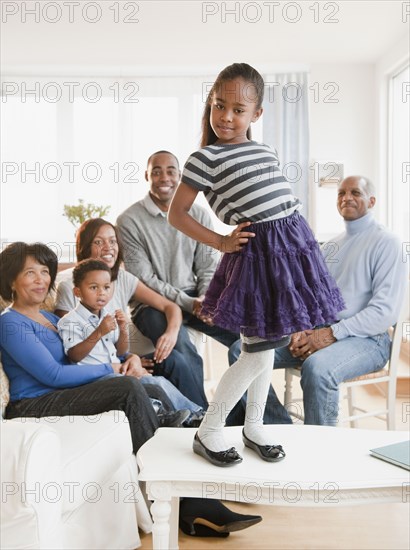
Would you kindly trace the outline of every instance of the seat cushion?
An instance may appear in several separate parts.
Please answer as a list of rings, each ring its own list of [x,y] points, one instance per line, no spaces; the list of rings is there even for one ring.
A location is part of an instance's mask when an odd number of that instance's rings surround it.
[[[124,414],[120,411],[113,411],[87,417],[77,416],[14,419],[13,421],[38,422],[45,424],[57,432],[61,440],[62,458],[63,502],[63,514],[72,511],[85,502],[97,502],[101,497],[101,492],[108,489],[103,484],[132,456],[132,444],[128,421]]]

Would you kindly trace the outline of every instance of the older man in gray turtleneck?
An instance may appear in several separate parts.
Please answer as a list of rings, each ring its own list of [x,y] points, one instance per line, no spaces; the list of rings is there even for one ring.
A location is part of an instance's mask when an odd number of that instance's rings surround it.
[[[390,340],[386,330],[397,321],[402,304],[406,281],[406,266],[402,257],[401,244],[398,237],[389,232],[374,219],[372,211],[376,201],[374,187],[367,178],[360,176],[351,176],[344,179],[338,187],[337,202],[338,211],[345,221],[345,231],[323,246],[322,250],[329,270],[337,282],[346,304],[346,309],[339,314],[339,322],[327,327],[318,328],[293,335],[289,348],[280,348],[275,355],[275,368],[302,365],[301,385],[303,390],[305,424],[333,425],[337,423],[339,400],[339,384],[346,380],[380,370],[389,358]]]

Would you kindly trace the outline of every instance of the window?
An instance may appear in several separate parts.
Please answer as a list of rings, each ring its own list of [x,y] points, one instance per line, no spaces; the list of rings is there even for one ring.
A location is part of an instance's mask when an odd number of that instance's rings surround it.
[[[60,77],[46,78],[5,77],[3,83],[1,134],[2,132],[1,237],[3,243],[19,240],[37,240],[53,244],[61,260],[72,260],[75,229],[63,215],[64,204],[76,204],[79,199],[99,205],[110,206],[110,211],[106,218],[113,222],[123,210],[146,194],[148,186],[144,179],[145,163],[151,153],[160,149],[172,150],[182,163],[198,144],[203,103],[202,88],[214,78],[98,78]]]

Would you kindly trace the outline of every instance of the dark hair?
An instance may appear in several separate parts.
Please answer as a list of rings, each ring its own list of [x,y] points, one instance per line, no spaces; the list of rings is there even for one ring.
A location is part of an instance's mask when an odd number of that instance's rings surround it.
[[[172,153],[166,150],[160,150],[150,155],[150,156],[147,161],[147,169],[153,157],[160,154],[166,154],[171,155],[176,161],[178,169],[179,167],[179,162],[177,157]]]
[[[75,267],[72,274],[74,287],[78,287],[85,277],[88,272],[95,271],[106,271],[110,276],[110,281],[112,273],[110,268],[103,262],[99,260],[93,259],[87,259],[79,262]]]
[[[101,218],[94,218],[84,221],[77,231],[76,236],[76,250],[77,260],[80,261],[91,258],[91,247],[95,237],[101,227],[107,225],[113,227],[118,245],[118,257],[111,271],[113,281],[117,279],[120,266],[123,260],[123,254],[121,240],[117,228],[109,222]]]
[[[200,146],[202,147],[215,143],[218,138],[211,127],[210,120],[211,104],[214,92],[218,90],[223,83],[233,80],[237,78],[241,78],[252,85],[255,89],[256,95],[256,109],[261,108],[264,94],[264,82],[262,76],[252,67],[245,63],[235,63],[228,66],[221,71],[217,77],[209,93],[206,101],[202,119],[202,134]],[[247,138],[251,140],[251,129],[249,126],[247,133]]]
[[[27,257],[33,257],[40,265],[44,265],[49,269],[50,277],[50,282],[49,291],[53,289],[58,267],[58,259],[54,251],[44,244],[39,242],[30,244],[22,242],[16,242],[7,246],[0,254],[0,294],[3,299],[9,301],[13,299],[12,284],[23,270]]]

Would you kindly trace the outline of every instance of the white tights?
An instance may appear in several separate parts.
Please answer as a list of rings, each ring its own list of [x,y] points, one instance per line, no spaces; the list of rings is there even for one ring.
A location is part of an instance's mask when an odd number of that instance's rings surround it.
[[[208,410],[198,432],[199,437],[203,444],[209,449],[216,452],[226,450],[228,447],[223,438],[222,429],[225,424],[226,417],[242,396],[248,389],[244,430],[247,437],[259,445],[273,444],[274,443],[265,441],[262,427],[264,411],[273,370],[274,349],[250,353],[242,350],[238,360],[226,370],[217,387],[213,401],[209,405]],[[240,337],[246,341],[250,339]]]

